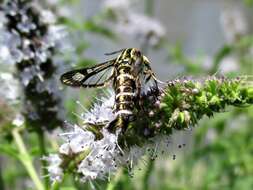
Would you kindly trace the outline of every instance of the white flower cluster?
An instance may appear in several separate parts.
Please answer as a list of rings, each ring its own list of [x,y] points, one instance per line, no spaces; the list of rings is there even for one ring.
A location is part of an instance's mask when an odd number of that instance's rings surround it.
[[[110,96],[102,99],[103,103],[97,104],[89,111],[83,115],[84,122],[83,126],[71,125],[72,131],[67,132],[60,135],[67,143],[62,144],[59,149],[60,157],[56,155],[50,155],[47,159],[49,162],[48,170],[52,181],[61,180],[63,175],[62,170],[65,167],[65,169],[70,169],[66,165],[62,167],[61,163],[67,163],[63,160],[70,157],[70,160],[75,160],[75,156],[83,153],[85,154],[84,158],[78,161],[73,172],[80,174],[82,182],[97,179],[106,179],[115,173],[119,167],[123,167],[127,166],[130,173],[133,168],[142,158],[145,153],[149,153],[150,157],[155,159],[158,155],[164,153],[169,143],[169,137],[167,136],[160,135],[150,139],[140,147],[135,145],[122,150],[118,143],[118,133],[115,134],[108,132],[105,126],[100,132],[102,133],[102,138],[97,138],[89,129],[89,125],[91,124],[95,125],[99,123],[112,121],[115,117],[112,111],[115,99],[113,93],[109,92]],[[54,158],[61,159],[61,162],[51,162]]]
[[[17,79],[13,77],[13,75],[8,72],[1,72],[0,75],[0,85],[1,83],[0,90],[0,105],[3,110],[4,110],[6,117],[7,121],[11,121],[13,125],[18,126],[19,126],[23,125],[24,121],[24,120],[23,116],[19,113],[20,111],[18,104],[19,103],[20,95],[19,83]],[[1,125],[2,123],[4,121],[2,117]],[[8,111],[9,109],[9,113]]]
[[[237,56],[235,55],[230,55],[222,59],[222,61],[220,63],[220,68],[219,68],[223,74],[229,73],[232,72],[237,72],[240,68],[240,61],[239,61]]]
[[[65,1],[63,4],[61,0],[45,0],[45,1],[49,7],[53,9],[56,12],[54,12],[57,16],[62,17],[69,18],[73,17],[73,14],[75,14],[71,9],[70,7],[73,2],[71,1]]]
[[[47,161],[49,164],[48,168],[47,168],[50,175],[50,179],[53,181],[61,181],[63,176],[63,171],[61,167],[60,166],[62,161],[60,157],[58,156],[60,155],[54,154],[50,154],[49,156],[45,157],[42,158],[42,159]]]
[[[246,18],[242,11],[239,7],[233,6],[235,7],[228,7],[224,9],[221,15],[221,23],[224,31],[225,37],[228,43],[233,43],[237,40],[242,36],[247,34],[248,30],[248,26]]]
[[[100,103],[94,104],[92,108],[88,111],[84,112],[81,116],[84,122],[84,124],[91,124],[95,125],[100,124],[107,123],[110,121],[114,120],[115,116],[115,115],[113,112],[113,108],[115,99],[115,95],[113,91],[109,91],[108,93],[110,93],[105,97],[103,97],[97,101],[101,102]],[[80,102],[79,105],[81,106]],[[102,110],[104,111],[101,111]]]
[[[224,32],[225,37],[227,41],[227,42],[232,44],[237,42],[242,37],[246,35],[247,35],[249,27],[247,21],[246,17],[243,13],[242,7],[236,6],[229,6],[231,7],[226,7],[223,11],[221,15],[221,22]],[[238,71],[240,63],[239,64],[239,59],[237,54],[234,53],[229,55],[222,60],[220,64],[220,70],[225,74],[231,72],[233,72]]]
[[[142,42],[146,42],[147,40],[149,45],[153,46],[157,45],[160,41],[165,35],[166,34],[166,30],[162,24],[157,20],[139,13],[134,12],[132,7],[131,6],[131,2],[128,0],[107,0],[104,2],[104,6],[105,10],[107,10],[112,11],[116,18],[116,22],[112,22],[113,26],[112,28],[114,28],[118,33],[127,35],[141,41]]]
[[[42,75],[44,74],[40,67],[44,63],[54,55],[52,49],[59,51],[64,51],[66,47],[67,34],[62,25],[55,25],[56,18],[54,17],[53,13],[47,10],[43,10],[35,4],[29,3],[24,3],[21,5],[15,0],[7,2],[4,6],[1,13],[3,21],[0,26],[0,63],[5,64],[17,64],[23,61],[28,62],[27,64],[30,67],[26,67],[20,74],[21,80],[26,87],[28,85],[30,80],[36,76],[42,81],[43,81]],[[40,10],[35,13],[39,15],[39,20],[34,21],[34,16],[28,13],[31,9]],[[43,25],[47,28],[45,32],[41,30],[44,30]],[[33,63],[29,62],[31,59]]]
[[[17,103],[18,99],[20,96],[20,90],[18,84],[18,80],[13,77],[13,75],[7,72],[3,72],[1,73],[0,74],[0,85],[1,83],[0,90],[0,95],[1,99],[5,101],[6,102],[10,102],[8,103],[13,104]]]

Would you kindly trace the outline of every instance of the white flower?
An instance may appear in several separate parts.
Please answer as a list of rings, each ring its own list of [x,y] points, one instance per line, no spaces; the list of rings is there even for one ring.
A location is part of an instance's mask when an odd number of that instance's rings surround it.
[[[88,131],[86,131],[75,125],[74,128],[73,132],[70,132],[60,135],[68,139],[68,142],[64,144],[60,147],[60,153],[68,155],[73,153],[76,154],[89,149],[92,145],[93,142],[94,144],[95,137],[93,133]]]
[[[245,16],[242,11],[239,7],[229,7],[225,9],[224,9],[221,15],[221,22],[224,32],[226,39],[229,43],[232,43],[236,41],[240,37],[247,34],[248,30],[248,25]]]
[[[20,37],[16,31],[9,32],[4,29],[0,29],[0,62],[4,64],[13,64],[17,62],[20,62],[22,59],[23,54],[22,53],[17,47],[21,45],[21,41]]]
[[[214,62],[212,57],[208,55],[204,55],[202,58],[202,65],[205,70],[210,70],[213,66]]]
[[[43,76],[42,71],[40,71],[39,67],[37,65],[33,65],[35,66],[27,67],[20,73],[20,75],[21,83],[25,85],[23,86],[27,86],[34,77],[36,76],[41,80],[39,81],[44,81],[43,77],[41,76]]]
[[[133,37],[142,41],[149,39],[149,43],[152,45],[156,45],[162,37],[164,37],[166,32],[164,27],[162,26],[160,22],[150,17],[145,16],[140,14],[135,14],[133,13],[129,15],[128,20],[121,22],[119,22],[116,26],[116,30],[120,33],[125,33],[126,35],[133,36]]]
[[[83,174],[82,180],[87,181],[85,180],[98,178],[102,179],[105,178],[106,174],[115,172],[116,168],[117,168],[116,159],[118,156],[119,151],[117,145],[117,135],[110,133],[105,130],[103,130],[103,139],[94,141],[90,154],[82,161],[78,167],[78,172]]]
[[[201,66],[204,70],[209,71],[211,69],[212,69],[214,63],[212,62],[214,62],[212,57],[206,54],[202,54],[204,55],[196,55],[198,56],[194,55],[190,56],[189,59],[192,63],[197,65],[201,65]]]
[[[155,46],[156,45],[160,42],[160,39],[164,37],[166,33],[166,30],[162,24],[157,20],[153,18],[143,15],[145,14],[136,13],[133,9],[129,0],[107,0],[104,4],[104,9],[107,10],[113,11],[115,15],[116,19],[111,22],[110,24],[112,24],[111,28],[115,28],[115,31],[121,34],[125,34],[132,38],[136,39],[143,43],[147,41],[149,45]]]
[[[2,98],[7,101],[11,103],[15,103],[18,99],[20,97],[20,93],[18,85],[18,81],[14,78],[12,74],[8,73],[0,73],[0,84],[1,82],[0,90],[0,94],[1,98]]]
[[[68,34],[66,30],[65,26],[61,25],[52,25],[50,26],[49,26],[47,35],[44,37],[43,41],[46,46],[47,44],[47,47],[53,47],[57,49],[59,50],[57,51],[63,51],[71,49],[68,42],[67,43],[67,38]]]
[[[19,12],[20,11],[16,1],[10,1],[6,7],[4,7],[4,11],[8,14],[12,16],[14,16],[18,14]]]
[[[6,19],[7,21],[6,17],[5,17],[3,12],[0,12],[0,31],[2,27],[3,29],[5,22],[6,24]]]
[[[62,162],[62,159],[56,154],[51,154],[47,157],[43,157],[42,159],[47,161],[49,164],[49,166],[47,167],[51,181],[61,181],[63,176],[63,171],[61,167],[60,166]]]
[[[82,128],[75,125],[73,127],[73,131],[61,134],[62,137],[68,141],[63,144],[60,148],[59,152],[67,156],[71,156],[74,154],[83,153],[81,152],[87,151],[88,155],[78,164],[76,172],[82,174],[82,180],[85,181],[90,179],[94,179],[98,178],[103,180],[107,174],[116,170],[117,164],[116,160],[118,156],[119,152],[117,141],[117,135],[110,133],[105,130],[102,131],[103,139],[95,139],[95,135],[91,132],[87,131],[84,125]]]
[[[105,0],[103,5],[105,9],[113,9],[117,10],[122,9],[129,9],[130,7],[130,1],[128,0]]]
[[[24,115],[18,114],[17,114],[15,118],[12,122],[12,124],[18,127],[22,126],[24,124],[25,120],[23,116]]]
[[[45,92],[45,91],[49,93],[50,94],[55,94],[55,95],[59,92],[57,82],[56,83],[55,79],[52,79],[48,80],[44,80],[44,82],[42,83],[38,83],[36,86],[36,90],[39,92]]]
[[[47,10],[42,10],[41,15],[41,21],[46,24],[54,24],[56,21],[56,17],[55,16],[51,11]]]
[[[51,5],[56,5],[61,2],[60,1],[60,0],[46,0],[47,3]]]
[[[113,108],[115,101],[115,95],[113,91],[108,91],[108,97],[104,97],[99,100],[99,103],[94,104],[94,106],[88,111],[82,114],[82,116],[84,123],[95,124],[99,124],[107,123],[115,119],[115,115],[113,112]]]
[[[21,32],[28,33],[32,30],[35,30],[36,29],[36,25],[25,15],[23,15],[21,20],[22,21],[18,23],[17,26],[17,27]]]
[[[63,3],[62,4],[61,0],[46,0],[47,4],[51,7],[53,7],[56,15],[59,16],[63,17],[72,18],[74,13],[72,7],[69,6],[72,6],[71,0],[68,4],[68,1],[67,1]]]
[[[220,64],[220,69],[222,73],[225,73],[234,72],[238,71],[239,67],[239,63],[237,58],[234,56],[228,56],[223,59],[222,60]]]
[[[11,56],[11,54],[8,47],[6,46],[1,46],[0,49],[0,58],[1,62],[6,63],[8,60],[9,62],[12,61]]]
[[[131,8],[130,5],[130,1],[128,0],[108,0],[104,1],[103,7],[105,10],[109,10],[113,11],[115,15],[117,18],[118,19],[123,19],[127,17],[128,17]]]

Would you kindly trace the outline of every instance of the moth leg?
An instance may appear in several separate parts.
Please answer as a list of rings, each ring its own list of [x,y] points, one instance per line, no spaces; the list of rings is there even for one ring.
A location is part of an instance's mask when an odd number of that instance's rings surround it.
[[[144,107],[142,99],[141,88],[142,88],[141,83],[140,79],[139,81],[139,76],[136,81],[136,92],[137,90],[136,94],[135,99],[138,110],[139,109],[143,111],[144,111]]]
[[[141,95],[141,89],[142,85],[141,87],[141,82],[139,78],[140,77],[137,77],[136,84],[136,89],[137,93],[136,94],[137,99],[140,99]]]
[[[155,94],[157,94],[157,95],[154,95],[153,98],[155,98],[156,102],[158,100],[158,94],[162,93],[164,93],[164,90],[161,88],[159,88],[158,83],[158,82],[160,83],[158,79],[156,78],[154,73],[150,70],[146,70],[144,73],[146,74],[146,77],[145,82],[147,83],[148,81],[153,80],[155,84],[153,89],[151,90],[154,90]]]
[[[158,79],[156,78],[154,73],[150,70],[146,70],[145,72],[144,70],[144,74],[146,74],[147,78],[146,76],[145,83],[148,83],[152,78],[154,81],[156,90],[159,90],[158,83]]]

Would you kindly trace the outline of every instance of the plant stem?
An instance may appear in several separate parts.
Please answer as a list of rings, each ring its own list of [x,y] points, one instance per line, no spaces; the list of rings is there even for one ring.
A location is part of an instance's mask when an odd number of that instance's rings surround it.
[[[29,154],[27,150],[19,132],[19,128],[15,128],[12,130],[12,134],[14,138],[15,142],[20,153],[19,158],[19,159],[27,171],[31,178],[34,183],[35,186],[37,190],[44,190],[43,184],[42,183],[38,176],[34,167],[32,163],[32,159]]]
[[[42,159],[42,157],[47,155],[46,144],[45,145],[45,140],[44,136],[45,137],[43,132],[38,132],[37,135],[38,133],[39,147],[40,152],[40,156]],[[49,185],[50,183],[48,173],[48,171],[46,167],[47,167],[47,163],[46,160],[41,159],[42,173],[43,173],[44,180],[44,184],[47,190],[48,188],[49,190]]]
[[[149,188],[149,182],[150,174],[151,174],[154,167],[154,161],[151,159],[149,159],[146,172],[145,173],[143,179],[143,190],[148,190]]]
[[[149,16],[153,16],[154,12],[154,0],[146,0],[145,5],[145,13]]]
[[[60,186],[60,184],[56,181],[52,184],[51,189],[52,190],[59,190]]]
[[[120,180],[123,174],[123,169],[121,168],[117,173],[112,182],[111,180],[109,184],[108,182],[108,185],[106,189],[107,190],[114,190],[116,186]]]
[[[2,168],[0,164],[0,188],[2,190],[6,189],[4,188],[4,181],[2,176]],[[1,159],[1,158],[0,158]],[[0,161],[1,161],[1,160]]]

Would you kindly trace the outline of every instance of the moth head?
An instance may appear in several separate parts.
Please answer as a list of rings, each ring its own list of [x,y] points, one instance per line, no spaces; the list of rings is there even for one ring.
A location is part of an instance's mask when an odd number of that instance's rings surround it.
[[[131,58],[135,61],[140,60],[138,59],[142,59],[142,54],[140,50],[135,48],[132,48],[130,54]]]

